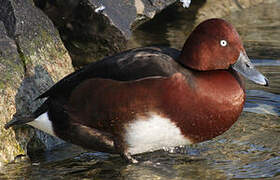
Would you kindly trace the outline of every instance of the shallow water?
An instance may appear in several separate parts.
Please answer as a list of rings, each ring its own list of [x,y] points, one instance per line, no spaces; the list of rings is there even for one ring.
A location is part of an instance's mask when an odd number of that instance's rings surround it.
[[[59,147],[53,151],[40,154],[31,160],[20,160],[0,168],[0,179],[64,179],[68,178],[77,179],[172,179],[261,179],[265,178],[269,179],[280,178],[280,63],[280,20],[279,16],[280,2],[272,5],[263,5],[239,12],[226,17],[237,29],[240,33],[248,54],[258,68],[270,81],[270,87],[263,87],[247,82],[247,98],[244,110],[238,121],[229,131],[213,140],[191,146],[169,149],[169,152],[159,151],[136,156],[141,163],[129,165],[123,162],[119,156],[100,153],[84,152],[78,147],[66,145]],[[177,13],[160,26],[161,18],[166,19],[164,14],[151,24],[139,28],[134,34],[133,39],[130,43],[130,47],[159,44],[179,48],[183,45],[185,38],[192,28],[187,29],[188,26],[192,27],[191,23],[187,24],[183,23],[191,16],[175,8],[168,11]]]

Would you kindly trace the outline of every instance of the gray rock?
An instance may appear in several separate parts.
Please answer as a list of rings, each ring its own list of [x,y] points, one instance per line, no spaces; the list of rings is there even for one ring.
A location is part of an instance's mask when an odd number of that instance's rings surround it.
[[[6,162],[10,161],[14,157],[19,154],[24,153],[23,149],[19,145],[18,141],[15,141],[16,137],[15,133],[12,131],[4,131],[4,124],[9,121],[16,112],[15,97],[17,93],[17,88],[20,88],[20,83],[24,76],[24,69],[22,61],[20,59],[15,42],[7,36],[8,34],[2,21],[0,21],[0,118],[1,116],[0,123],[0,167],[2,162]]]
[[[12,119],[14,114],[21,116],[30,114],[33,111],[43,102],[42,100],[34,101],[37,96],[46,90],[61,78],[73,71],[71,60],[61,40],[57,31],[54,27],[52,23],[42,11],[36,8],[31,0],[1,0],[0,3],[0,109],[0,162],[9,162],[17,155],[35,151],[41,149],[50,149],[56,145],[63,142],[40,131],[34,130],[28,126],[21,128],[10,129],[6,131],[3,127],[5,123]]]
[[[106,56],[112,55],[125,49],[127,41],[130,37],[132,33],[132,30],[145,21],[154,17],[157,12],[159,12],[170,4],[175,2],[177,0],[131,0],[127,1],[121,0],[106,1],[94,0],[65,1],[61,0],[45,0],[43,4],[42,1],[35,0],[37,6],[41,7],[54,23],[58,29],[65,44],[72,58],[74,65],[79,66],[104,58]]]

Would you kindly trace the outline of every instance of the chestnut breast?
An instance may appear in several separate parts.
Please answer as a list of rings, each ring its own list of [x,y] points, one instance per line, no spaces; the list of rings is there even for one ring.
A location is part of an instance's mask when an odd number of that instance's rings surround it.
[[[242,111],[245,100],[245,94],[244,89],[238,74],[224,70],[215,70],[217,71],[198,72],[194,72],[192,77],[187,80],[185,76],[179,76],[176,81],[172,81],[166,90],[163,98],[165,98],[164,110],[168,117],[170,117],[180,128],[184,135],[189,138],[193,142],[199,142],[213,138],[221,134],[230,128],[237,119]]]

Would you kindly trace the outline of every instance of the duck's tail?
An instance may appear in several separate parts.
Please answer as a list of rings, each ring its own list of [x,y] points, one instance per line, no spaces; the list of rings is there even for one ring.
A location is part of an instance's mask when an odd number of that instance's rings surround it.
[[[14,115],[13,119],[7,123],[5,124],[4,128],[7,129],[11,127],[16,125],[20,125],[25,124],[34,120],[36,118],[32,116],[26,117],[18,116]]]
[[[13,126],[17,125],[21,125],[25,124],[34,120],[40,115],[46,112],[48,108],[49,100],[47,99],[37,110],[30,115],[25,116],[14,114],[16,115],[14,115],[12,120],[5,124],[4,128],[7,129]]]

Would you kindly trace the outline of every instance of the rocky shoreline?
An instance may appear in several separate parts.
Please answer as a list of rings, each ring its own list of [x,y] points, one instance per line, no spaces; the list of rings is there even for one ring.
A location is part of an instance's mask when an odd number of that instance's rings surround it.
[[[174,0],[160,1],[162,0],[143,0],[125,1],[121,0],[111,1],[104,1],[102,5],[99,0],[61,1],[63,0],[36,0],[32,1],[22,0],[1,0],[0,5],[0,101],[0,138],[2,143],[0,145],[0,165],[12,161],[17,156],[23,154],[29,154],[41,150],[50,150],[57,145],[63,142],[44,133],[27,126],[6,130],[4,128],[4,124],[19,115],[26,115],[32,112],[43,102],[42,100],[34,101],[37,96],[42,93],[66,75],[74,71],[73,65],[80,66],[98,60],[126,49],[127,42],[131,36],[131,34],[139,25],[152,19],[158,13],[173,3],[177,3],[181,7],[181,2]],[[243,1],[233,0],[209,1],[203,0],[196,16],[196,22],[200,22],[205,19],[213,17],[222,17],[232,12],[245,9],[261,3],[271,3],[276,0],[247,0]]]

